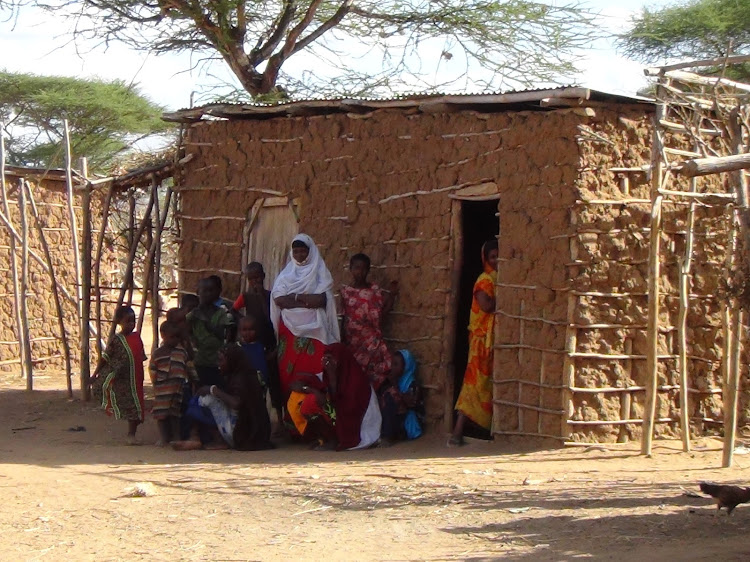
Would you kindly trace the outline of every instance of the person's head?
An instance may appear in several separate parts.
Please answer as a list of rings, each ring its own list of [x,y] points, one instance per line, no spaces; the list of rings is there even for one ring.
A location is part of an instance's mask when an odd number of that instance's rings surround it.
[[[498,264],[498,241],[495,239],[490,239],[485,242],[482,248],[482,260],[484,265],[496,271]]]
[[[248,287],[253,290],[258,290],[263,289],[263,287],[265,276],[264,268],[260,262],[250,262],[245,266],[245,271]]]
[[[349,269],[355,283],[365,283],[371,266],[371,260],[365,253],[358,253],[351,257],[349,265]]]
[[[258,321],[254,316],[250,315],[241,318],[238,325],[240,339],[242,343],[254,343],[258,338]]]
[[[164,347],[175,347],[181,343],[181,329],[180,324],[167,320],[160,325],[160,333]]]
[[[122,306],[117,308],[114,315],[114,322],[120,327],[123,334],[127,335],[133,332],[136,326],[136,318],[134,309],[129,306]]]
[[[226,374],[233,373],[243,373],[252,371],[252,367],[243,349],[238,344],[229,344],[220,349],[218,356],[218,366],[222,373]]]
[[[185,310],[187,314],[188,313],[199,306],[200,302],[197,295],[188,293],[182,296],[181,304],[181,308]]]
[[[401,352],[397,351],[391,354],[391,369],[390,374],[392,379],[398,380],[404,372],[405,368],[405,363],[404,358]]]
[[[220,276],[214,274],[214,275],[209,276],[209,280],[210,278],[215,284],[218,290],[218,294],[217,299],[218,299],[223,291],[223,285],[222,280]]]
[[[292,257],[298,265],[303,265],[309,256],[310,250],[309,246],[304,242],[300,240],[295,239],[292,243]]]
[[[206,306],[215,303],[220,296],[221,290],[220,279],[218,283],[216,275],[200,279],[198,286],[198,297],[200,306]]]

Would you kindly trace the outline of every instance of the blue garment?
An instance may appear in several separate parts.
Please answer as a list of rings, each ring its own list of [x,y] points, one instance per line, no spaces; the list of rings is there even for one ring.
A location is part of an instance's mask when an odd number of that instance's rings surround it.
[[[405,394],[417,386],[416,378],[415,374],[417,365],[416,360],[411,352],[407,350],[398,350],[404,360],[404,372],[399,379],[398,384],[399,392]],[[406,414],[404,420],[404,429],[406,433],[407,439],[416,439],[422,435],[422,429],[417,412],[413,409],[409,409]]]
[[[242,343],[241,346],[253,368],[261,373],[262,383],[264,386],[268,386],[269,382],[269,371],[265,355],[265,350],[263,344],[259,341],[249,343]]]

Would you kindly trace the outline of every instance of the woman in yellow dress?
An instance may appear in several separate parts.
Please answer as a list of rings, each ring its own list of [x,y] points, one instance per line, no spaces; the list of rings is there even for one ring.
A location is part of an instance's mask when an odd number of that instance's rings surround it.
[[[487,430],[491,429],[492,411],[492,381],[495,298],[495,289],[498,259],[498,240],[488,240],[482,247],[482,259],[484,271],[478,278],[474,285],[469,328],[469,356],[461,391],[455,407],[458,414],[454,429],[448,441],[448,446],[459,446],[464,444],[463,433],[467,418]]]

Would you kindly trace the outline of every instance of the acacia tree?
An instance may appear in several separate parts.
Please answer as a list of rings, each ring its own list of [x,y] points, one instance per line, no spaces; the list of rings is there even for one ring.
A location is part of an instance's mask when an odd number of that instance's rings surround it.
[[[105,170],[121,152],[143,137],[165,131],[170,127],[160,119],[163,108],[141,95],[136,88],[119,81],[86,80],[66,77],[0,72],[0,119],[5,125],[4,132],[8,138],[8,156],[11,163],[19,165],[61,166],[63,156],[61,146],[64,118],[69,121],[72,150],[74,154],[87,157],[92,169]]]
[[[746,0],[691,0],[656,10],[644,8],[640,14],[633,18],[631,28],[620,37],[619,43],[625,55],[636,60],[651,63],[670,58],[707,59],[723,57],[729,55],[750,53],[750,3]],[[750,77],[750,65],[736,65],[729,73],[740,79]]]
[[[587,45],[594,35],[593,16],[573,0],[566,6],[531,0],[149,0],[19,0],[20,4],[33,3],[77,19],[74,33],[81,38],[123,42],[134,48],[158,53],[188,51],[206,59],[220,58],[227,64],[245,91],[254,97],[283,92],[282,84],[290,85],[282,71],[289,58],[307,50],[322,59],[339,61],[338,75],[333,78],[338,90],[363,92],[376,88],[392,89],[402,84],[423,86],[427,69],[422,59],[424,44],[438,45],[430,73],[442,62],[457,57],[466,72],[482,66],[488,78],[470,83],[486,86],[527,85],[541,81],[558,81],[575,71],[570,59],[576,48]],[[372,48],[365,68],[354,68],[350,61],[342,61],[340,56],[356,48]],[[319,78],[316,69],[311,67],[304,75]],[[381,68],[374,68],[371,62],[376,55]]]

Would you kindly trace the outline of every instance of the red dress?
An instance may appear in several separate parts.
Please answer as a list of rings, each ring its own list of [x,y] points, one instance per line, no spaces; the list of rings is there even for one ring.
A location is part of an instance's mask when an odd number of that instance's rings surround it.
[[[385,299],[382,291],[378,285],[371,283],[369,287],[359,288],[344,285],[341,290],[341,298],[343,306],[344,328],[344,341],[360,366],[370,379],[377,391],[391,370],[391,356],[383,338],[381,327]]]

